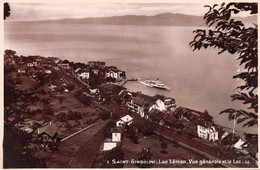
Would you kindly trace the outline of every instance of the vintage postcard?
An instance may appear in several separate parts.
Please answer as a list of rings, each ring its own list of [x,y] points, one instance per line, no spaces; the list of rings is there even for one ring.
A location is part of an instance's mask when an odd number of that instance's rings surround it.
[[[4,16],[2,21],[4,42],[2,66],[3,70],[3,111],[3,168],[258,168],[258,7],[258,2],[200,1],[185,2],[169,1],[116,1],[13,1],[2,3]]]

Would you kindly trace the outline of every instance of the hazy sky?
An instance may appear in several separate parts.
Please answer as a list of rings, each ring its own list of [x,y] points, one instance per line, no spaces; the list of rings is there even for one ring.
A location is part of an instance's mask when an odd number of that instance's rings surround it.
[[[206,4],[200,3],[190,3],[186,4],[182,3],[125,3],[102,3],[97,3],[9,3],[11,10],[11,16],[5,21],[23,21],[52,19],[71,18],[97,17],[117,16],[126,15],[155,15],[161,13],[168,12],[175,13],[179,13],[191,15],[203,16],[208,9],[203,6]],[[211,6],[213,3],[206,2]]]
[[[11,15],[8,19],[8,21],[38,20],[50,19],[71,18],[97,17],[113,16],[128,15],[153,15],[166,12],[178,13],[194,15],[199,15],[203,16],[208,9],[202,6],[205,4],[187,4],[165,3],[151,3],[147,4],[141,3],[62,3],[15,3],[9,3],[11,10]]]

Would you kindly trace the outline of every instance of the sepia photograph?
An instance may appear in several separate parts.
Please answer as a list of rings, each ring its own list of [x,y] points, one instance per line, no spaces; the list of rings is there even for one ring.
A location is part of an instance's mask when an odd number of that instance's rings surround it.
[[[3,34],[2,66],[3,70],[3,109],[2,168],[210,168],[258,168],[258,2],[204,1],[183,2],[171,1],[139,1],[119,0],[99,1],[47,1],[23,2],[13,1],[1,3],[4,15],[2,20]]]

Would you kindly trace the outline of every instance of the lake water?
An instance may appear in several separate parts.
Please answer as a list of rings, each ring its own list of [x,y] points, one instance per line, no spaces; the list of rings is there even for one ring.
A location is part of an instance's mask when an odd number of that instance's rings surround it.
[[[166,91],[147,87],[137,82],[127,82],[126,87],[133,91],[141,91],[149,95],[162,94],[175,98],[178,105],[187,107],[201,111],[208,110],[210,114],[214,117],[214,121],[218,124],[233,128],[233,122],[229,122],[226,115],[219,115],[219,112],[230,107],[237,108],[245,108],[240,102],[231,102],[230,96],[241,82],[232,78],[239,68],[238,62],[235,60],[236,56],[226,53],[218,55],[216,50],[212,49],[202,50],[193,52],[189,47],[189,43],[194,37],[192,31],[197,28],[191,27],[157,26],[108,25],[60,24],[53,24],[43,23],[39,24],[13,23],[4,23],[4,41],[5,49],[13,49],[20,55],[39,55],[47,57],[50,56],[66,59],[76,62],[87,62],[91,60],[105,61],[107,65],[114,65],[123,70],[125,70],[128,78],[158,79],[172,89],[170,91]],[[256,132],[258,128],[254,128],[246,129],[246,131]],[[236,129],[242,132],[241,125],[237,125]]]

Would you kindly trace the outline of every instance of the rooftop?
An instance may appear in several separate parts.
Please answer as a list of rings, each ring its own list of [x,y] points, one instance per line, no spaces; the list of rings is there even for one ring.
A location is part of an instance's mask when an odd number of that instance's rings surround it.
[[[45,132],[46,133],[50,136],[53,137],[58,130],[58,127],[57,126],[53,124],[49,124],[49,125],[42,127],[38,129],[38,133],[39,135]]]
[[[128,122],[132,121],[134,119],[129,115],[125,115],[125,116],[121,118],[121,120],[127,123]]]

